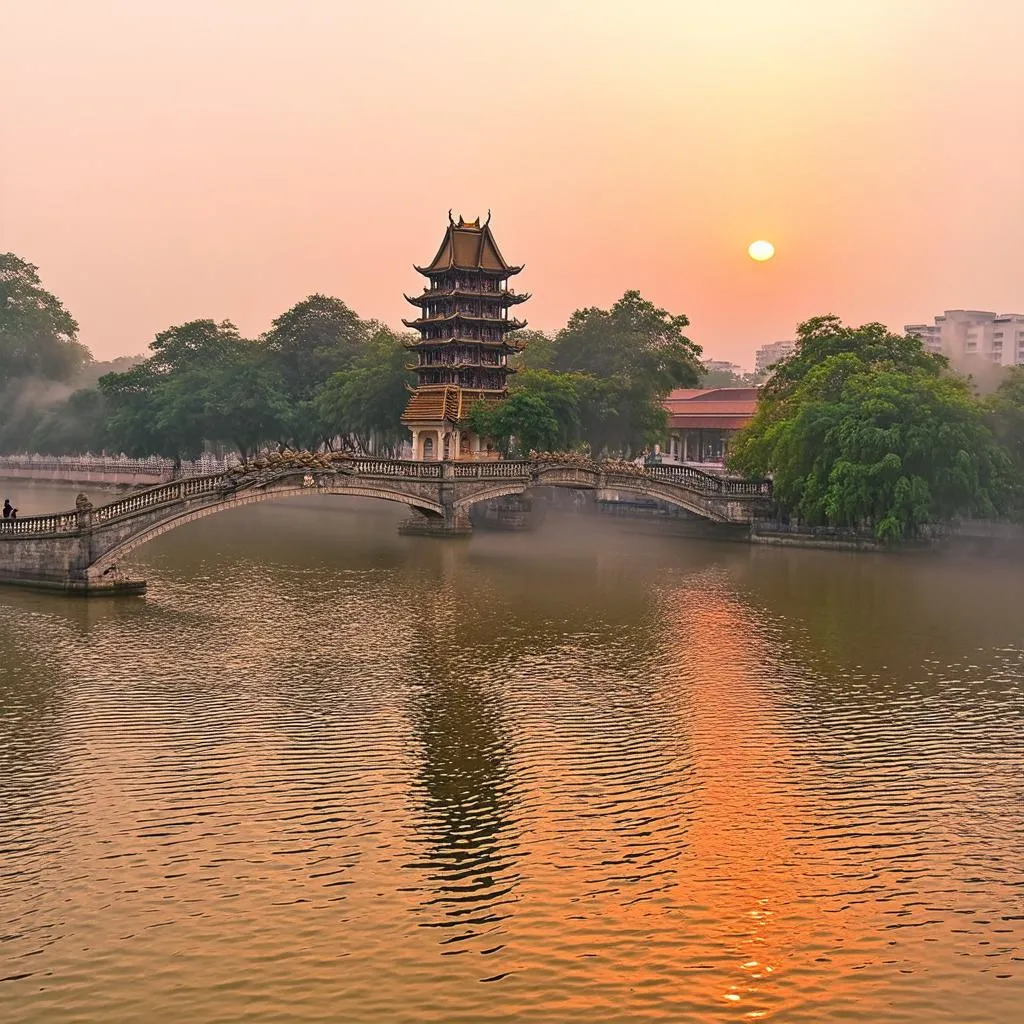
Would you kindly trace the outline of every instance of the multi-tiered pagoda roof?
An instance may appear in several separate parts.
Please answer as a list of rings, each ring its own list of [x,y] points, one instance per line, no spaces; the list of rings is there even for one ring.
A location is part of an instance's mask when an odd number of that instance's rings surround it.
[[[508,279],[524,269],[504,260],[487,222],[454,220],[449,212],[449,223],[438,251],[430,264],[414,268],[429,280],[421,295],[404,297],[419,310],[419,317],[402,322],[419,333],[419,338],[406,344],[416,357],[409,367],[418,374],[418,385],[402,418],[408,425],[438,430],[438,437],[449,433],[476,401],[500,399],[505,396],[507,375],[515,370],[507,364],[507,356],[521,348],[510,335],[527,324],[509,315],[509,310],[530,297],[525,293],[517,293],[507,286]]]

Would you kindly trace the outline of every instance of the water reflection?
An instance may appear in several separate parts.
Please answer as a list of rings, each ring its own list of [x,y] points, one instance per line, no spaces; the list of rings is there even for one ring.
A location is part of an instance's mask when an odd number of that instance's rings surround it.
[[[420,926],[440,929],[445,956],[467,952],[469,941],[487,954],[500,950],[504,940],[502,923],[513,913],[518,879],[517,857],[518,849],[510,749],[504,721],[500,681],[471,677],[472,666],[434,657],[422,647],[413,653],[418,679],[408,706],[421,757],[417,780],[421,795],[414,797],[414,815],[407,841],[418,852],[405,867],[423,875],[423,889],[416,912]],[[445,645],[443,634],[436,641]]]
[[[139,552],[151,588],[145,600],[90,602],[0,592],[0,794],[0,955],[4,1014],[14,1020],[238,1019],[348,1020],[786,1020],[1000,1021],[1012,1019],[1022,995],[1024,798],[1019,779],[1023,674],[1012,576],[996,566],[988,583],[948,565],[707,544],[556,516],[534,536],[481,534],[456,545],[395,536],[399,508],[311,500],[226,513],[164,536]]]

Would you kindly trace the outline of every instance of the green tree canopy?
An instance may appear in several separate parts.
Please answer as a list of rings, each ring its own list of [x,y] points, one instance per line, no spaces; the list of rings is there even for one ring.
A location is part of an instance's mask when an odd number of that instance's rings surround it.
[[[556,370],[589,373],[604,379],[619,377],[648,386],[653,393],[665,395],[673,388],[696,385],[701,373],[699,357],[702,350],[683,334],[690,321],[685,315],[672,315],[645,299],[636,290],[628,291],[608,310],[592,307],[574,311],[565,328],[557,335],[553,366]]]
[[[12,253],[0,254],[0,390],[13,380],[32,378],[69,383],[91,359],[88,349],[77,341],[78,324],[57,297],[42,287],[37,267]]]
[[[985,405],[987,419],[997,439],[1003,447],[1012,465],[1011,488],[1011,510],[1016,518],[1024,520],[1024,367],[1017,366],[1008,371],[996,391],[987,398]]]
[[[408,437],[408,432],[399,420],[409,397],[408,387],[414,386],[415,376],[406,368],[410,357],[405,345],[406,336],[397,334],[381,324],[376,324],[374,332],[352,366],[329,377],[319,390],[314,400],[317,418],[328,435],[341,437],[343,442],[358,450],[368,450],[373,440],[392,450]]]
[[[516,343],[522,346],[522,351],[510,357],[510,364],[518,368],[527,368],[531,370],[547,370],[551,369],[555,356],[555,342],[554,338],[538,330],[523,329],[516,332],[513,336]]]
[[[200,389],[201,418],[207,439],[231,443],[245,459],[256,454],[260,447],[281,437],[289,418],[290,411],[276,367],[265,345],[239,337],[230,340]]]
[[[65,400],[46,409],[32,435],[28,446],[31,451],[54,455],[71,455],[102,451],[106,446],[106,407],[103,395],[96,388],[85,388],[74,392]]]
[[[332,374],[348,368],[356,361],[374,329],[338,298],[315,293],[301,301],[274,320],[264,339],[276,359],[286,392],[291,400],[302,401],[310,399],[321,383]]]
[[[364,321],[339,298],[313,293],[274,320],[264,339],[278,372],[288,408],[288,414],[282,426],[282,440],[296,447],[316,448],[330,436],[331,428],[320,416],[321,408],[315,397],[318,390],[332,375],[351,368],[362,352],[373,331],[372,327]]]
[[[580,404],[594,381],[584,375],[568,373],[559,374],[542,370],[525,370],[513,377],[508,398],[501,402],[479,402],[470,410],[469,424],[478,435],[492,439],[504,454],[514,453],[524,456],[532,450],[564,450],[578,444],[581,434]]]
[[[555,340],[553,370],[584,374],[597,381],[580,397],[583,431],[594,451],[632,449],[661,439],[667,422],[662,402],[673,388],[697,386],[701,374],[700,349],[683,334],[689,322],[685,315],[673,315],[642,298],[638,291],[628,291],[608,311],[593,307],[576,311]]]
[[[111,445],[133,456],[156,454],[175,459],[198,457],[207,441],[226,441],[236,445],[244,455],[262,441],[277,438],[287,411],[275,368],[265,345],[243,339],[230,321],[197,320],[161,331],[150,345],[150,357],[123,373],[109,373],[98,381],[108,409],[107,434]]]
[[[730,460],[732,468],[750,476],[773,475],[775,499],[782,510],[808,523],[870,528],[883,539],[915,536],[927,525],[947,521],[961,514],[990,515],[1005,496],[1007,461],[988,428],[966,382],[947,372],[945,359],[925,353],[918,339],[891,335],[878,323],[850,329],[834,317],[819,317],[800,325],[798,352],[777,367],[761,393],[755,417],[734,443]]]

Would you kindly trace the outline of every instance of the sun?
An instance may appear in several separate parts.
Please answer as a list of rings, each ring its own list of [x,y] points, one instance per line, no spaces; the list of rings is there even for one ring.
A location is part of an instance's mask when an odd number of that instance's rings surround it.
[[[769,260],[775,255],[775,247],[771,242],[764,240],[756,240],[748,246],[748,254],[754,261],[763,262]]]

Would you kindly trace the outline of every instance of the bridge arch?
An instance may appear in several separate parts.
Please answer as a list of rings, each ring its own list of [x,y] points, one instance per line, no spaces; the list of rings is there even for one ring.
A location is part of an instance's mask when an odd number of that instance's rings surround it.
[[[247,505],[267,501],[309,495],[331,495],[374,498],[410,506],[433,518],[444,517],[444,508],[440,503],[419,497],[368,484],[341,486],[329,484],[309,486],[296,482],[281,486],[250,489],[212,503],[190,508],[179,503],[164,509],[166,515],[154,519],[137,532],[129,535],[101,553],[86,569],[86,577],[91,580],[98,580],[115,569],[120,562],[135,550],[165,533],[201,519]],[[130,525],[132,519],[126,519],[123,525]]]
[[[634,482],[631,478],[617,479],[611,482],[601,482],[597,473],[590,478],[580,475],[569,476],[557,473],[540,473],[535,480],[504,481],[494,486],[474,493],[456,501],[455,506],[456,511],[468,511],[473,505],[511,495],[524,494],[538,487],[549,486],[581,490],[608,490],[633,494],[659,501],[684,510],[707,521],[721,523],[733,523],[726,510],[711,502],[701,500],[700,494],[683,487],[676,487],[656,481],[638,479]]]

